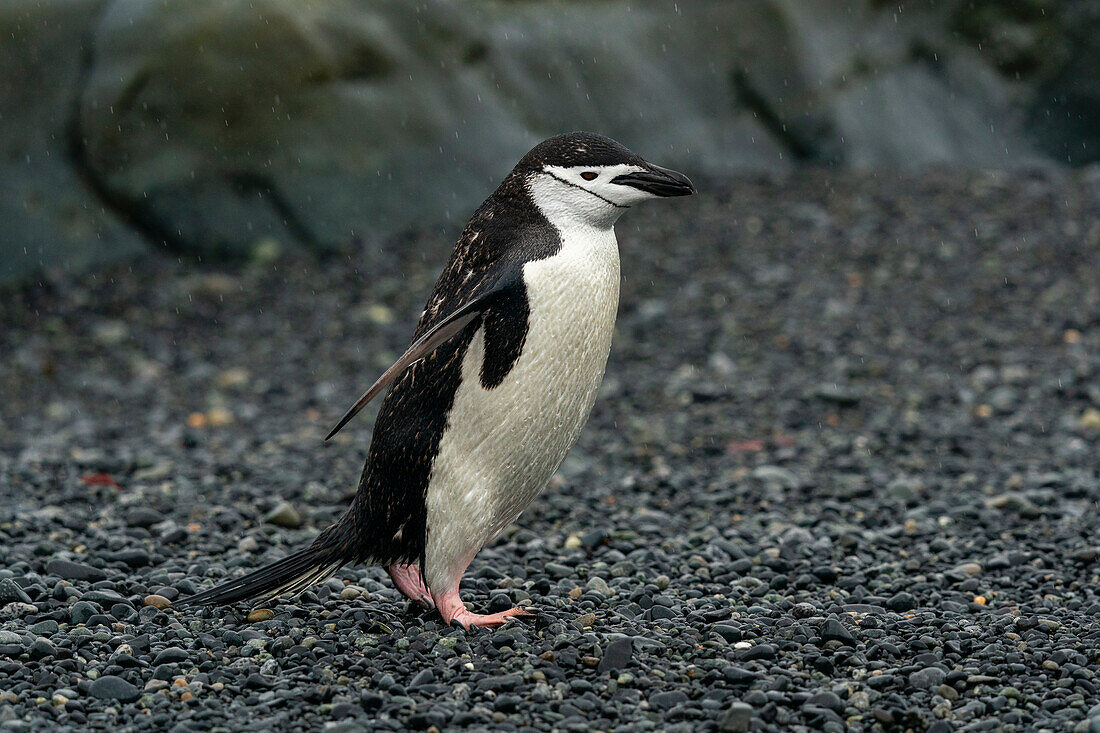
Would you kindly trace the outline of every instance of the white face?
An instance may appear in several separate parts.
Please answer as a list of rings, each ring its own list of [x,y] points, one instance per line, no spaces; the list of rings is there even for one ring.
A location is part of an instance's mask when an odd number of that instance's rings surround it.
[[[635,204],[658,197],[634,186],[612,182],[619,176],[646,171],[642,166],[627,164],[607,166],[584,166],[564,167],[548,165],[528,178],[528,185],[535,202],[551,221],[572,221],[600,228],[607,228],[613,225],[620,215]]]

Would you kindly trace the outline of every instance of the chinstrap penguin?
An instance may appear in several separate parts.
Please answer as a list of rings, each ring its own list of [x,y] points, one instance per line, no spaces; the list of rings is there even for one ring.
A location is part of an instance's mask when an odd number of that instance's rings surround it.
[[[181,601],[178,606],[222,604],[297,593],[348,564],[382,564],[404,595],[465,626],[496,626],[528,611],[517,608],[485,616],[468,611],[458,594],[461,577],[478,551],[518,517],[544,487],[578,437],[592,407],[608,358],[619,298],[619,256],[613,225],[628,208],[650,199],[694,194],[695,188],[684,175],[649,163],[610,138],[590,133],[570,133],[549,138],[529,151],[468,221],[415,329],[410,347],[344,415],[326,441],[387,386],[392,386],[378,413],[369,452],[356,495],[346,513],[307,548],[256,571]]]

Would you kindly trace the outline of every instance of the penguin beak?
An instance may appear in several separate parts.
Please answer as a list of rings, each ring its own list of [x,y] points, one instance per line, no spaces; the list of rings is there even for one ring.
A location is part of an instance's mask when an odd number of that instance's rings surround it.
[[[696,193],[696,189],[688,178],[681,173],[652,164],[647,164],[649,169],[625,174],[612,179],[612,183],[630,186],[659,197],[670,197],[690,195]]]

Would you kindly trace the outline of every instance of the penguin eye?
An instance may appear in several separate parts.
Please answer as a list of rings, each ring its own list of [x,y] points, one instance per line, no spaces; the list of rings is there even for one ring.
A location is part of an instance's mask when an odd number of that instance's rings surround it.
[[[591,171],[585,171],[580,174],[584,180],[589,181],[593,180],[598,177],[598,173]]]

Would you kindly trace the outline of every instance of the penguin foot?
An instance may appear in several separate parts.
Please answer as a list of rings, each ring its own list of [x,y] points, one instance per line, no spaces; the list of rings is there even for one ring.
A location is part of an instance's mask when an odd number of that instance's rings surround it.
[[[385,568],[398,589],[408,598],[426,608],[433,608],[435,604],[430,593],[424,583],[419,567],[412,564],[405,565],[395,564]]]
[[[474,613],[466,609],[456,590],[432,597],[436,606],[440,612],[445,622],[449,625],[453,622],[459,623],[463,628],[480,627],[494,628],[504,625],[512,618],[516,617],[535,616],[532,612],[520,607],[516,607],[499,613],[484,615]]]

